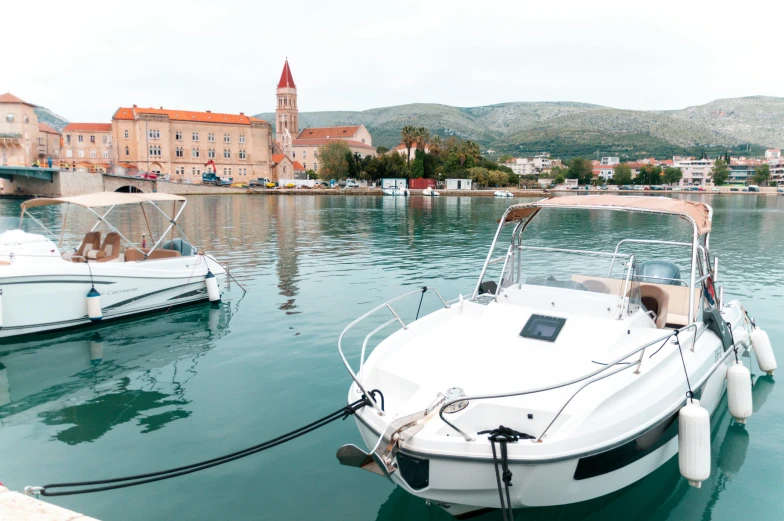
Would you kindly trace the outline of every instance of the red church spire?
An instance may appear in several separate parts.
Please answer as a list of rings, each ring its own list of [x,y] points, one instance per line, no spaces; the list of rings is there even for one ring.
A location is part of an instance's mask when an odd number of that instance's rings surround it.
[[[278,88],[285,88],[289,87],[292,88],[296,88],[289,66],[287,58],[278,84]]]

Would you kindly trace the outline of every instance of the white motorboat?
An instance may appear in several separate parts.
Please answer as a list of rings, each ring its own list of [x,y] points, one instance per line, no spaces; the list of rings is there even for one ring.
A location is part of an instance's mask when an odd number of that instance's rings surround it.
[[[731,413],[742,423],[751,413],[751,380],[740,356],[753,345],[760,368],[770,373],[776,367],[769,342],[737,301],[723,303],[723,291],[715,291],[718,263],[709,250],[712,210],[707,204],[656,197],[598,195],[559,197],[510,206],[503,215],[472,295],[447,302],[434,288],[421,288],[380,305],[348,325],[338,340],[339,353],[352,378],[347,401],[364,396],[369,404],[354,415],[365,446],[345,445],[336,453],[341,464],[365,469],[388,478],[410,493],[426,499],[458,517],[473,515],[484,509],[503,508],[505,520],[511,508],[563,505],[608,495],[645,477],[680,452],[681,472],[695,487],[710,474],[710,415],[721,401],[731,374],[747,372],[729,386]],[[565,210],[622,211],[682,217],[691,225],[690,242],[626,238],[604,250],[577,250],[568,235],[560,245],[554,236],[545,247],[523,240],[524,232],[539,213]],[[439,309],[414,321],[404,321],[400,301],[411,296],[414,310],[427,291]],[[357,335],[358,369],[353,369],[344,352],[347,336],[368,317],[374,317],[362,343]],[[680,251],[688,269],[682,277],[680,267],[660,256]],[[380,341],[369,354],[372,336],[393,325],[401,328]],[[737,395],[748,387],[748,411],[739,409]],[[694,436],[697,415],[701,438]]]
[[[407,188],[402,188],[395,186],[390,187],[382,188],[384,195],[391,196],[408,196],[409,192]]]
[[[514,197],[514,195],[509,191],[505,190],[503,191],[495,191],[494,194],[495,197]]]
[[[424,196],[428,196],[433,197],[440,196],[440,193],[436,191],[431,187],[428,187],[423,190],[422,195]]]
[[[51,238],[17,229],[0,233],[0,338],[65,328],[137,314],[205,300],[217,301],[227,275],[226,270],[211,256],[199,251],[188,242],[177,222],[186,204],[185,198],[177,195],[161,194],[105,192],[71,197],[31,199],[22,204],[22,223],[27,216],[40,226]],[[150,230],[151,247],[134,244],[106,219],[116,206],[131,204],[158,210],[169,225],[155,241]],[[92,213],[97,221],[74,251],[61,251],[67,217],[73,206],[83,208]],[[67,204],[61,234],[54,234],[30,210],[43,206]],[[172,210],[169,215],[158,205],[163,202],[172,202]],[[175,226],[179,232],[178,237],[169,234]],[[100,227],[108,230],[102,241]],[[148,211],[143,216],[149,227]]]

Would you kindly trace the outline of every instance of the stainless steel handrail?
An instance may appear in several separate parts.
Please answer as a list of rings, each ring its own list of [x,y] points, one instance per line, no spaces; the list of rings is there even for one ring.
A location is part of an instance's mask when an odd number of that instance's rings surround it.
[[[371,403],[376,411],[380,415],[385,415],[374,398],[368,394],[361,382],[361,375],[364,364],[364,360],[367,344],[370,337],[382,329],[390,325],[396,321],[400,323],[403,329],[407,329],[408,325],[406,325],[392,307],[391,304],[415,294],[422,294],[427,290],[432,290],[438,297],[445,309],[451,308],[436,289],[431,287],[425,287],[409,292],[387,301],[373,309],[356,319],[346,326],[339,336],[338,345],[338,350],[345,367],[358,387]],[[394,318],[379,326],[366,336],[362,347],[360,365],[358,374],[353,371],[342,349],[342,341],[345,334],[357,324],[380,310],[387,308],[394,316]]]
[[[439,418],[464,437],[466,441],[472,441],[476,439],[471,437],[445,418],[443,412],[448,406],[458,402],[503,398],[533,394],[558,389],[591,379],[588,383],[604,378],[592,379],[597,376],[637,353],[646,349],[651,346],[664,341],[691,328],[696,328],[696,322],[640,346],[598,369],[582,376],[553,385],[523,391],[464,397],[445,402],[439,411]],[[565,408],[564,405],[551,422],[552,425]],[[587,384],[576,390],[567,402],[571,401],[574,395],[587,386]],[[633,362],[624,368],[635,367],[640,362]],[[621,371],[615,371],[608,376],[615,374]],[[545,432],[550,426],[549,424]]]

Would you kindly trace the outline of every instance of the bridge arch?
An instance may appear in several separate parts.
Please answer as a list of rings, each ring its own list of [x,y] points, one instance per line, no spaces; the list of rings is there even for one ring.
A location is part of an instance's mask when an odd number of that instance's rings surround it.
[[[143,191],[135,186],[129,185],[125,185],[116,189],[115,192],[128,193],[143,193]]]

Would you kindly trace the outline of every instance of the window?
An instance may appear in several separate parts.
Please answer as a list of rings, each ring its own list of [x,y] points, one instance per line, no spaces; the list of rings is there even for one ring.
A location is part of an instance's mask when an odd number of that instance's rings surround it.
[[[129,132],[130,131],[126,130],[124,132],[124,138],[127,139],[129,138]]]
[[[69,145],[71,144],[71,135],[66,135],[66,144]]]
[[[81,143],[83,142],[83,135],[78,135],[78,142]]]
[[[149,129],[148,134],[149,138],[152,139],[159,139],[160,137],[160,130],[154,129]]]
[[[192,135],[192,141],[199,141],[199,133],[197,132],[193,132]]]
[[[106,159],[110,156],[109,155],[108,151],[103,151],[102,153],[102,157],[105,159]]]
[[[315,161],[313,165],[313,170],[316,171],[317,171],[317,164]]]
[[[108,137],[107,135],[103,135],[102,138],[102,143],[105,144],[108,142]]]
[[[13,122],[14,120],[14,114],[8,113],[6,117],[7,122]]]
[[[78,153],[78,157],[83,158],[84,156],[84,152],[83,150],[79,150]]]
[[[296,153],[294,150],[292,153],[292,158],[296,158]]]
[[[68,149],[67,151],[66,149],[66,157],[70,158],[71,156],[72,158],[72,150]]]
[[[192,175],[194,175],[195,177],[196,173],[196,169],[194,166],[192,169]]]
[[[91,143],[95,143],[95,136],[93,135],[90,136],[90,141]]]
[[[239,138],[239,143],[241,144],[245,144],[245,137],[244,135],[240,135]]]
[[[241,160],[245,160],[246,158],[246,154],[245,150],[240,150],[239,153],[239,159]]]
[[[26,115],[23,115],[24,124],[25,123],[29,123],[29,116],[25,114]]]
[[[90,152],[90,156],[91,158],[95,158],[97,157],[96,150],[95,152],[94,150]]]
[[[224,153],[223,155],[224,159],[230,159],[231,157],[231,150],[229,149],[224,149]]]
[[[224,134],[224,143],[230,143],[230,135],[228,134]]]
[[[230,166],[228,169],[228,175],[231,176],[231,170],[232,170]]]
[[[215,159],[216,155],[215,149],[213,148],[209,148],[208,151],[208,158],[211,159]]]
[[[302,154],[302,158],[305,159],[306,159],[307,155],[306,151],[303,151]]]
[[[200,156],[200,149],[198,148],[193,148],[192,151],[192,157],[195,158],[199,158]]]
[[[184,154],[183,149],[183,148],[178,146],[178,147],[175,148],[175,156],[179,158],[183,157]]]
[[[305,163],[303,163],[303,167],[306,171],[307,169],[307,164]]]
[[[127,145],[125,148],[125,155],[128,156],[129,156],[129,148]]]
[[[184,140],[183,139],[182,132],[178,131],[175,134],[175,140],[180,141]]]
[[[208,136],[208,142],[215,142],[215,137],[213,133],[209,133]]]

